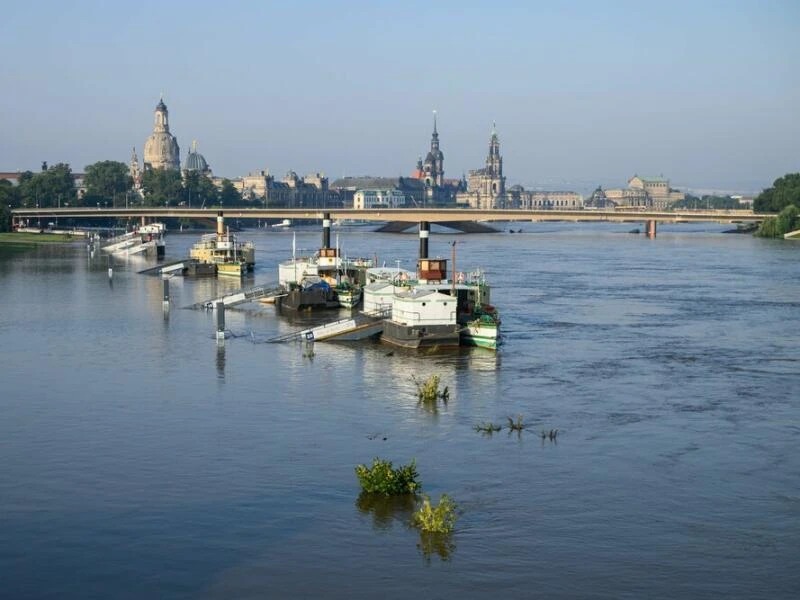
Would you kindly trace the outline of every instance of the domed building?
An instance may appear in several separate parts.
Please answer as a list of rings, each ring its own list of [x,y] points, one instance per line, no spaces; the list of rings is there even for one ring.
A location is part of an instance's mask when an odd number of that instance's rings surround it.
[[[144,169],[163,169],[180,170],[180,151],[177,140],[169,131],[168,110],[162,98],[156,107],[154,115],[154,127],[153,132],[147,139],[144,146]]]
[[[191,149],[186,158],[183,169],[183,176],[190,172],[198,172],[203,175],[211,177],[211,170],[204,156],[198,152],[198,144],[196,140],[193,140]]]

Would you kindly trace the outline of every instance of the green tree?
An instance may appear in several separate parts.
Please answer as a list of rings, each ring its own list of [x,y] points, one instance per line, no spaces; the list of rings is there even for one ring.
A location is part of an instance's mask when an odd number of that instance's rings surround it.
[[[754,199],[754,212],[779,212],[791,204],[800,208],[800,173],[789,173],[775,180],[772,187],[765,190]]]
[[[85,183],[87,196],[95,197],[101,200],[113,200],[117,194],[124,194],[132,188],[133,181],[129,174],[128,166],[121,162],[106,160],[88,165],[85,170]]]
[[[197,207],[206,206],[211,206],[217,203],[219,191],[210,178],[196,171],[188,171],[184,181],[184,201],[189,206]]]
[[[34,207],[53,207],[59,204],[63,205],[68,202],[74,203],[76,195],[75,181],[70,166],[64,163],[59,163],[36,174],[29,171],[22,173],[19,179],[19,187],[23,206]],[[45,162],[42,167],[47,167]]]
[[[18,179],[18,187],[21,206],[26,207],[31,207],[35,206],[36,199],[35,196],[35,191],[31,183],[34,177],[34,173],[28,170],[21,173]]]
[[[219,197],[220,205],[230,207],[240,205],[242,201],[240,193],[238,191],[230,180],[226,178],[223,180]]]
[[[166,169],[147,169],[142,176],[142,187],[144,194],[144,204],[151,206],[162,206],[177,205],[181,200],[183,192],[182,178],[180,172],[176,170]]]
[[[6,232],[11,231],[12,219],[12,215],[10,207],[6,204],[2,204],[0,207],[0,232]]]
[[[755,234],[760,237],[779,238],[788,232],[800,229],[800,210],[797,206],[790,204],[783,209],[776,217],[771,217],[764,220],[760,225]]]
[[[54,207],[60,204],[63,206],[66,202],[74,202],[76,195],[75,180],[69,164],[59,163],[35,175],[31,183],[35,188],[38,198],[39,207]]]
[[[5,207],[16,208],[21,206],[22,200],[21,191],[19,187],[14,185],[8,180],[0,180],[0,207]]]

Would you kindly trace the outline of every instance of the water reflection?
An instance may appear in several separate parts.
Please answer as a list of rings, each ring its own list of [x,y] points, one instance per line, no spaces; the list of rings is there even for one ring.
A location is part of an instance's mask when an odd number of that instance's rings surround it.
[[[449,561],[457,548],[450,534],[427,532],[420,532],[420,538],[417,547],[421,552],[426,564],[430,564],[432,556],[436,555],[443,561]]]
[[[223,338],[217,341],[216,354],[216,367],[217,375],[218,379],[224,382],[225,378],[226,356],[226,351]]]
[[[358,497],[355,504],[359,512],[365,516],[372,516],[372,522],[374,530],[388,530],[395,521],[400,521],[408,525],[416,505],[416,495],[408,494],[396,496],[387,496],[380,494],[362,492]]]

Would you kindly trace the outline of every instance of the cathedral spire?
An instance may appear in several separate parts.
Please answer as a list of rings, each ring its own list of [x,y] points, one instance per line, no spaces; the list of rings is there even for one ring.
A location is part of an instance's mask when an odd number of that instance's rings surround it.
[[[433,109],[433,134],[438,136],[437,127],[437,111]]]

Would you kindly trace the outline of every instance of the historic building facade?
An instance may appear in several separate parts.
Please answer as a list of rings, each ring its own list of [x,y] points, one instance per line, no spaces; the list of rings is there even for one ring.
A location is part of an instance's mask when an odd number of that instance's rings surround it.
[[[155,109],[154,116],[154,125],[153,132],[147,139],[144,146],[144,169],[163,169],[180,170],[180,150],[176,137],[170,133],[168,108],[161,98]]]
[[[290,171],[280,180],[276,180],[269,170],[264,169],[232,181],[244,199],[263,203],[265,207],[276,207],[299,208],[303,207],[320,208],[329,207],[333,208],[342,206],[339,194],[330,188],[328,179],[323,173],[314,173],[301,178],[294,171]]]
[[[443,167],[444,156],[439,144],[439,136],[437,126],[436,114],[434,112],[433,131],[431,141],[430,149],[423,162],[421,156],[418,161],[415,173],[415,177],[422,180],[427,188],[441,187],[444,186],[444,165]]]
[[[414,177],[356,177],[349,176],[335,180],[330,187],[338,193],[344,207],[355,207],[355,197],[358,191],[367,191],[396,192],[398,196],[402,194],[406,206],[423,206],[427,200],[426,194],[428,190],[425,185],[424,180]]]
[[[668,179],[662,176],[656,177],[645,177],[634,175],[628,182],[628,188],[614,188],[603,190],[599,186],[585,204],[590,207],[601,208],[626,207],[635,208],[643,208],[655,210],[666,210],[674,202],[685,199],[685,194],[671,188]]]
[[[434,110],[433,131],[429,151],[423,160],[421,156],[417,162],[416,168],[412,173],[411,177],[421,182],[423,186],[423,191],[421,201],[423,205],[440,206],[452,205],[455,199],[455,195],[461,188],[461,180],[449,180],[444,178],[444,154],[441,152],[436,114]]]
[[[503,172],[503,160],[500,150],[499,137],[494,124],[484,168],[470,171],[466,183],[466,190],[456,193],[456,201],[458,205],[481,210],[502,209],[543,210],[550,209],[557,210],[580,209],[583,205],[583,197],[578,193],[571,191],[527,191],[520,184],[506,188],[506,178]]]
[[[359,189],[354,193],[353,204],[353,208],[360,210],[378,208],[404,208],[406,204],[406,199],[404,193],[396,189]]]
[[[629,189],[644,191],[651,200],[652,208],[656,210],[664,210],[669,207],[671,203],[685,199],[685,194],[676,190],[672,190],[669,184],[669,180],[662,176],[656,177],[641,177],[635,174],[628,182]]]
[[[456,194],[456,204],[465,205],[471,208],[484,209],[506,208],[506,204],[510,200],[506,195],[506,179],[503,173],[503,161],[500,151],[499,138],[494,124],[493,126],[489,144],[489,149],[484,168],[470,171],[467,178],[467,189]]]

